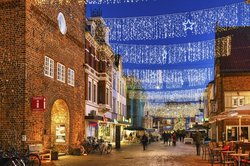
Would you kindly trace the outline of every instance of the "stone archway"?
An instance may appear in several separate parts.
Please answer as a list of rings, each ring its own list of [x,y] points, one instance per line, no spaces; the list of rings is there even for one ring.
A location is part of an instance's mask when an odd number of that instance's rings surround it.
[[[52,107],[51,114],[51,143],[54,148],[60,152],[68,152],[69,142],[69,132],[70,134],[69,123],[70,120],[69,115],[69,110],[67,105],[65,101],[61,99],[59,99],[55,101]]]

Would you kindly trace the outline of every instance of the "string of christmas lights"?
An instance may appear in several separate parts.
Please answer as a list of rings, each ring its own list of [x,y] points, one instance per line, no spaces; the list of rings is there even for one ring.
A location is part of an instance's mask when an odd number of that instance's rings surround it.
[[[151,0],[86,0],[86,3],[89,4],[114,4],[129,3],[133,3],[144,2],[153,1]]]
[[[123,72],[128,76],[133,76],[139,80],[140,80],[142,84],[144,89],[170,89],[183,88],[185,85],[185,88],[190,87],[188,88],[193,87],[202,86],[206,84],[212,80],[213,78],[213,68],[209,67],[205,68],[183,69],[164,70],[160,70],[136,69],[124,69]]]
[[[249,15],[250,11],[250,7],[249,2],[248,4],[242,5],[241,8],[241,12],[242,26],[249,26],[250,24],[250,20]]]
[[[243,25],[250,23],[250,19],[247,17],[250,13],[250,8],[247,4],[243,3],[237,3],[235,4],[227,5],[219,7],[212,8],[194,11],[173,14],[169,14],[154,16],[127,17],[125,18],[105,18],[105,21],[110,30],[110,40],[113,41],[145,40],[151,40],[171,38],[181,37],[185,37],[189,35],[194,35],[209,34],[215,32],[215,26],[217,21],[220,26],[236,26],[240,24]],[[245,16],[241,23],[239,18],[243,18]]]
[[[158,116],[156,117],[173,118],[190,117],[195,117],[199,112],[199,104],[197,103],[179,103],[167,104],[162,105],[158,103],[157,104],[151,103],[152,104],[147,104],[145,107],[145,111],[149,113],[149,115],[155,116],[156,115]]]
[[[188,43],[168,45],[139,45],[127,44],[111,43],[111,46],[115,52],[121,55],[123,59],[123,63],[144,64],[158,64],[162,65],[167,64],[174,64],[190,62],[198,62],[210,60],[213,60],[214,56],[214,49],[215,41],[213,40],[205,40],[207,41],[203,41]]]
[[[200,98],[204,92],[204,89],[202,88],[199,88],[195,89],[180,90],[172,91],[148,91],[147,94],[147,100],[151,102],[153,102],[164,103],[173,101],[176,102],[196,101],[198,101],[200,100]]]

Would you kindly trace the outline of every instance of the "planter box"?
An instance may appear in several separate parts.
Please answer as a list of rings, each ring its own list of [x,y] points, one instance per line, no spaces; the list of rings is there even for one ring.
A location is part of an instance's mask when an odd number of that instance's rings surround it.
[[[56,151],[52,151],[51,154],[51,160],[58,160],[58,152]]]

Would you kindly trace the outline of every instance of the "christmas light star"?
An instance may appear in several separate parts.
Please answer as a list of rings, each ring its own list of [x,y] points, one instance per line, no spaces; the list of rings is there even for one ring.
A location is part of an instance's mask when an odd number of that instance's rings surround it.
[[[189,30],[193,30],[193,27],[195,23],[190,21],[188,18],[187,22],[183,22],[184,29],[186,32],[189,28]]]

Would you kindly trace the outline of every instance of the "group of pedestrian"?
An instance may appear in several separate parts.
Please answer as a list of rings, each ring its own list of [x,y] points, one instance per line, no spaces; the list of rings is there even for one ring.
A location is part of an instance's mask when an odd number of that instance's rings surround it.
[[[163,132],[162,136],[163,142],[165,145],[167,142],[167,145],[171,145],[171,141],[172,141],[172,145],[175,146],[176,146],[177,136],[176,132],[173,132],[172,134],[168,132]],[[198,155],[200,155],[200,148],[202,141],[202,135],[197,129],[195,136],[196,153]],[[143,150],[146,150],[147,145],[149,144],[149,139],[145,132],[141,138],[141,143],[143,146]],[[181,138],[180,141],[182,141]]]
[[[173,146],[176,146],[177,136],[176,132],[175,132],[171,134],[170,132],[166,132],[164,131],[162,135],[163,143],[169,145],[171,145],[171,142]]]

